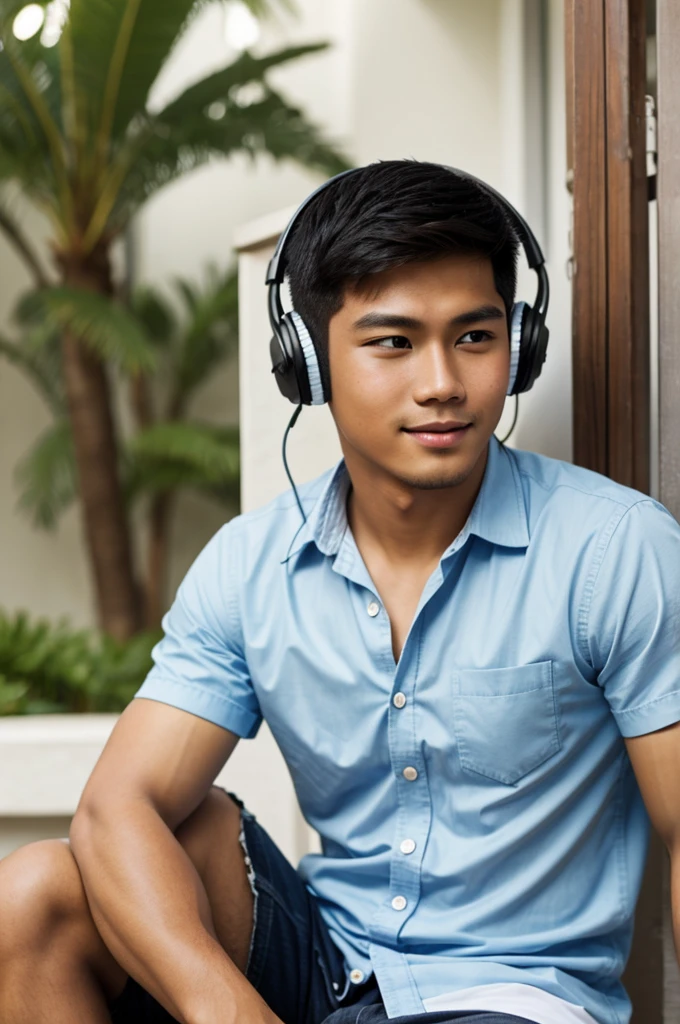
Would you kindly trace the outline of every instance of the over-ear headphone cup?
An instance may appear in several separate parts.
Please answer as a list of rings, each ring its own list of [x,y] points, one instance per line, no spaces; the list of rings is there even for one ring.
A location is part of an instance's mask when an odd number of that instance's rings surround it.
[[[301,397],[293,363],[286,351],[280,335],[276,334],[272,338],[270,344],[270,354],[273,373],[280,392],[293,403],[300,404]]]
[[[549,333],[548,329],[537,316],[535,308],[528,306],[524,314],[522,329],[520,357],[517,378],[514,393],[523,393],[529,391],[540,374],[546,357]]]

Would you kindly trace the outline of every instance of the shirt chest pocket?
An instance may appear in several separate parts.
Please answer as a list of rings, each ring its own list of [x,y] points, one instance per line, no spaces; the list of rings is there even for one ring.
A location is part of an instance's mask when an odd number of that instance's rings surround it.
[[[546,661],[517,667],[486,669],[466,669],[455,672],[453,678],[454,727],[460,763],[463,770],[507,784],[513,785],[561,749],[558,718],[554,693],[552,661]]]

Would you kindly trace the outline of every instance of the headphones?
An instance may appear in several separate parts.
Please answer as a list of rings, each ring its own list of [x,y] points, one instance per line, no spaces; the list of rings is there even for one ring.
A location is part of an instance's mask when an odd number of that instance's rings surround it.
[[[330,178],[308,196],[298,208],[280,237],[266,273],[265,283],[268,287],[268,313],[273,335],[270,345],[272,371],[282,394],[296,405],[322,405],[328,401],[313,339],[301,316],[295,310],[284,313],[280,292],[286,272],[285,250],[288,238],[299,217],[316,196],[335,182],[364,168],[354,168]],[[511,203],[493,188],[472,175],[452,167],[446,167],[450,172],[479,186],[498,201],[508,216],[522,245],[530,268],[536,272],[538,279],[537,295],[533,305],[521,301],[514,304],[510,320],[510,336],[511,354],[508,396],[528,391],[540,374],[546,355],[549,333],[545,323],[549,299],[549,284],[542,251],[530,227]]]

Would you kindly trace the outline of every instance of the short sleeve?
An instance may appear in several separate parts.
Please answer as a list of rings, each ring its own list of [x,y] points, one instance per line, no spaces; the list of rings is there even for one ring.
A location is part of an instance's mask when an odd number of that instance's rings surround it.
[[[645,734],[680,721],[680,526],[665,508],[650,498],[631,506],[614,526],[594,577],[586,619],[589,660],[598,673],[598,679],[622,735],[628,737]]]
[[[180,586],[173,604],[163,619],[164,636],[152,651],[154,665],[136,696],[151,699],[177,707],[226,728],[244,738],[251,738],[258,732],[262,717],[244,655],[237,597],[238,581],[235,570],[233,520],[217,532],[192,565]]]

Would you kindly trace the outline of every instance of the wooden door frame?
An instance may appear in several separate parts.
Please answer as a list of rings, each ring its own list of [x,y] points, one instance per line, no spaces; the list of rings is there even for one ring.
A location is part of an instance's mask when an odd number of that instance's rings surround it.
[[[646,65],[646,0],[565,0],[568,140],[568,159],[573,191],[573,456],[576,463],[605,474],[629,486],[648,492],[650,480],[649,264],[645,121]]]
[[[569,178],[573,191],[573,305],[572,340],[573,362],[573,461],[648,494],[650,486],[650,286],[645,102],[646,88],[646,0],[565,0],[565,23]],[[665,852],[657,836],[653,834],[637,910],[633,946],[623,981],[634,1005],[632,1024],[663,1024],[664,947],[663,916]]]
[[[677,112],[680,93],[680,6],[676,0],[657,0],[657,29],[658,165],[657,203],[658,207],[659,401],[659,496],[662,503],[680,521],[680,353],[680,291],[676,285],[680,262],[680,119]],[[663,986],[664,1022],[680,1021],[680,976],[672,936],[671,898],[668,859],[664,862],[663,883],[664,980]]]

